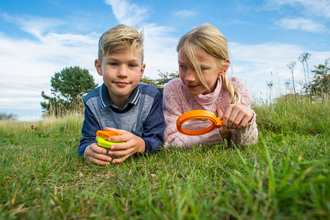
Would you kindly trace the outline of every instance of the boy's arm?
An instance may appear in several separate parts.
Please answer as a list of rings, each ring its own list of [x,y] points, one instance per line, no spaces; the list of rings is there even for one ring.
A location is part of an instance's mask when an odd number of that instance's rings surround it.
[[[82,128],[81,133],[82,131],[82,139],[80,140],[80,144],[78,148],[78,154],[82,157],[87,146],[92,145],[90,144],[98,142],[95,139],[97,130],[102,130],[97,122],[97,120],[92,112],[89,107],[85,104],[85,117]]]
[[[164,114],[163,116],[162,99],[161,94],[158,92],[154,100],[153,106],[152,107],[147,117],[143,126],[143,130],[142,137],[145,143],[145,153],[147,154],[151,154],[155,152],[159,149],[159,147],[163,145],[164,140],[163,135],[164,135],[165,123]]]

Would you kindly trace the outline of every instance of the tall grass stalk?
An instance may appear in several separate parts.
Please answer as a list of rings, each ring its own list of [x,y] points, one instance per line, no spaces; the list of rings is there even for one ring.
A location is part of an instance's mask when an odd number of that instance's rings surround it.
[[[307,134],[329,134],[330,132],[329,128],[330,122],[330,103],[329,99],[325,100],[326,99],[318,100],[318,99],[311,101],[310,97],[304,96],[297,96],[296,98],[292,95],[278,97],[271,107],[264,105],[256,105],[252,107],[258,115],[258,119],[257,121],[259,130],[265,130],[272,131],[276,133],[293,133],[297,132]]]

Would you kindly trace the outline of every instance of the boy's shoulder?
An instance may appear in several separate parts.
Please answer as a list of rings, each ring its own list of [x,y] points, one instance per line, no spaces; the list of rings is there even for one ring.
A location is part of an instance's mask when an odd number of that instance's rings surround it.
[[[141,94],[148,95],[153,97],[157,97],[155,96],[160,95],[160,92],[159,91],[155,86],[141,82],[139,82],[138,87]]]
[[[94,97],[99,97],[100,95],[100,90],[102,86],[102,85],[98,87],[89,92],[83,99],[84,102],[86,102],[90,99]]]

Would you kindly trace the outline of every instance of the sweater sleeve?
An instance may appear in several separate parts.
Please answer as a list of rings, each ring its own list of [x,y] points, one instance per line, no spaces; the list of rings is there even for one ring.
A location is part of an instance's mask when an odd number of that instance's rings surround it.
[[[164,132],[165,124],[162,107],[162,101],[160,93],[158,92],[154,100],[154,101],[153,105],[145,122],[144,121],[142,138],[145,142],[146,146],[145,154],[151,154],[157,151],[163,144],[163,136]]]
[[[176,146],[179,147],[190,147],[196,145],[209,145],[217,143],[224,143],[219,133],[218,129],[214,129],[214,130],[206,134],[197,136],[190,136],[182,134],[177,130],[176,123],[177,118],[182,114],[192,109],[191,104],[187,99],[184,94],[184,88],[181,88],[179,79],[174,79],[169,82],[165,87],[164,92],[164,114],[166,125],[164,135],[165,142],[164,147]]]
[[[244,146],[256,143],[258,138],[258,131],[256,121],[256,113],[252,110],[254,115],[253,117],[248,124],[244,128],[238,129],[233,129],[231,133],[231,139],[233,143],[237,146]],[[250,105],[252,101],[252,97],[250,93],[248,91],[244,83],[241,79],[237,78],[230,78],[236,80],[231,80],[234,87],[235,87],[239,90],[241,97],[241,104],[246,106],[250,108]]]

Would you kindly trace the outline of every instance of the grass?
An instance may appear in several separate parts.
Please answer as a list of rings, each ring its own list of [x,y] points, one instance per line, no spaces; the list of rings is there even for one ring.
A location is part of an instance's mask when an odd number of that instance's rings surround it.
[[[222,144],[209,147],[198,146],[190,149],[164,149],[155,155],[142,157],[133,157],[121,164],[102,167],[87,163],[76,155],[81,136],[80,131],[83,119],[81,116],[69,116],[55,120],[45,120],[33,123],[0,121],[0,219],[330,219],[330,213],[330,137],[330,113],[329,101],[312,103],[302,98],[297,101],[292,100],[278,100],[272,107],[256,104],[254,108],[258,116],[259,142],[255,145],[245,148],[225,148]]]

